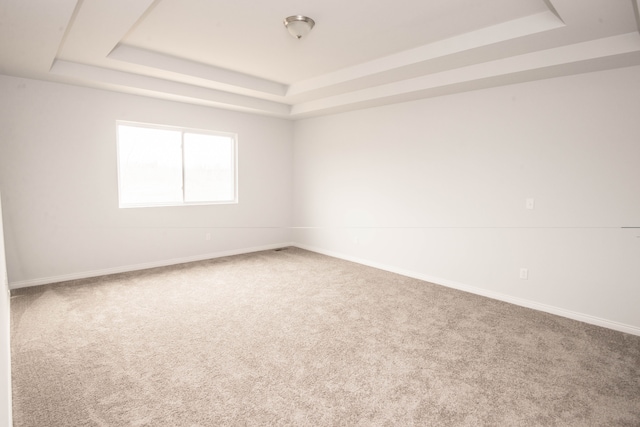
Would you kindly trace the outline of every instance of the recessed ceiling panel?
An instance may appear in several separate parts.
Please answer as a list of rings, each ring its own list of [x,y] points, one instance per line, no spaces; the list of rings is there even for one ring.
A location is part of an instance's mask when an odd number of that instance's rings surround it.
[[[176,101],[296,119],[524,81],[640,64],[638,0],[383,0],[352,1],[268,0],[0,0],[0,73],[124,92]],[[312,32],[301,40],[293,39],[283,26],[283,18],[296,14],[308,15],[317,22]]]
[[[545,0],[494,0],[487,2],[472,0],[449,0],[445,1],[401,0],[378,2],[352,2],[341,0],[308,1],[280,0],[266,1],[244,0],[160,0],[128,34],[121,42],[127,45],[223,68],[287,84],[310,78],[394,53],[486,27],[548,10]],[[290,36],[282,24],[283,18],[297,14],[307,15],[316,21],[316,26],[306,38],[297,40]]]

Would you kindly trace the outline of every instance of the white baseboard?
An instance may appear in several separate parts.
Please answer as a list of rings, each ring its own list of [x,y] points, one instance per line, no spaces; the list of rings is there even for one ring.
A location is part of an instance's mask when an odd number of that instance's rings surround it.
[[[640,336],[640,328],[638,327],[600,318],[586,314],[548,305],[525,299],[516,297],[445,279],[434,277],[408,270],[403,269],[340,253],[302,244],[294,243],[292,246],[368,266],[439,285],[479,295],[524,307],[548,313],[602,327],[634,335]]]
[[[122,266],[98,270],[81,272],[63,275],[13,282],[9,284],[9,289],[16,289],[41,285],[88,278],[126,272],[173,265],[222,257],[249,253],[280,248],[294,245],[290,241],[283,243],[266,245],[211,253],[181,258],[171,259],[146,263]]]
[[[222,257],[275,249],[288,246],[292,246],[364,265],[451,288],[475,294],[548,313],[630,334],[640,336],[640,328],[638,327],[600,318],[586,314],[528,300],[441,278],[435,277],[356,257],[303,244],[288,242],[273,244],[211,253],[188,257],[165,260],[147,263],[123,266],[105,269],[13,282],[9,284],[10,289],[15,289],[106,275],[166,266]]]

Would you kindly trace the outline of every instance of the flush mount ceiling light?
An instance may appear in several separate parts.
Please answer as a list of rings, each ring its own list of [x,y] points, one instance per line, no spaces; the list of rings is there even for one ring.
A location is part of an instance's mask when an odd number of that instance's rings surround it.
[[[290,16],[284,19],[284,24],[287,29],[292,36],[297,39],[300,39],[308,34],[314,26],[315,24],[314,20],[308,17],[300,15],[296,15],[294,16]]]

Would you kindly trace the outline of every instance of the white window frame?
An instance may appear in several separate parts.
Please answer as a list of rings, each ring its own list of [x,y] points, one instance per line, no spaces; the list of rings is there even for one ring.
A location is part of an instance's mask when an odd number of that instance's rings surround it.
[[[118,198],[119,208],[165,207],[176,206],[222,205],[238,203],[238,136],[234,133],[216,131],[175,126],[116,120],[116,155],[118,187]],[[120,157],[119,126],[128,126],[180,132],[182,141],[181,145],[182,179],[182,202],[155,202],[133,203],[123,203],[121,199],[122,187]],[[233,198],[229,200],[188,202],[184,200],[185,196],[184,179],[185,179],[184,154],[184,133],[218,136],[230,138],[232,140],[233,188]]]

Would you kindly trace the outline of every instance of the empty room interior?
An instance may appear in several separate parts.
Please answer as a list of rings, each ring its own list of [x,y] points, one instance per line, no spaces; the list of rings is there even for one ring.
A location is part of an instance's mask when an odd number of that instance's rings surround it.
[[[366,2],[278,0],[263,2],[243,0],[0,0],[0,278],[0,426],[428,425],[439,426],[640,426],[640,0],[374,0]]]

